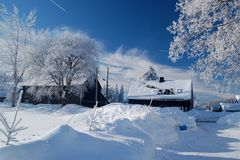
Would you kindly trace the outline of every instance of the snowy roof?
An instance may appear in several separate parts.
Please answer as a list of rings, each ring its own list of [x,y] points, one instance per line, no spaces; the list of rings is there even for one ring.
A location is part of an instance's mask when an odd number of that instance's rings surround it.
[[[168,99],[179,100],[190,100],[192,97],[192,80],[164,80],[166,81],[160,83],[159,81],[133,81],[129,90],[129,92],[127,98],[128,99],[136,99],[141,100],[141,99],[145,100],[156,99],[160,99],[165,100],[163,99],[170,100]],[[170,91],[173,93],[171,94],[166,94],[166,90]]]
[[[53,81],[54,80],[48,77],[45,77],[41,76],[43,77],[33,78],[20,83],[20,86],[56,86],[56,83]],[[90,76],[87,78],[76,79],[72,81],[72,85],[79,85],[84,84],[87,80],[91,80],[89,79],[93,77]]]
[[[57,86],[57,85],[56,83],[52,81],[49,81],[45,80],[47,81],[41,80],[37,81],[31,80],[27,81],[25,81],[20,83],[20,86]],[[84,81],[74,81],[73,80],[72,85],[79,85],[83,84],[86,80],[82,80]]]

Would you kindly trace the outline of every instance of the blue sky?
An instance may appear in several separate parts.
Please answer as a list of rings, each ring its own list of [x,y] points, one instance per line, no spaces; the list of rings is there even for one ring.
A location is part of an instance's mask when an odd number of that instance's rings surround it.
[[[108,51],[112,52],[121,46],[126,49],[132,48],[136,48],[147,51],[147,56],[154,62],[166,65],[174,66],[187,69],[190,61],[185,58],[173,64],[168,57],[168,50],[172,37],[166,29],[171,23],[172,21],[177,19],[178,15],[175,11],[176,0],[96,0],[55,0],[51,2],[51,0],[2,0],[0,1],[10,7],[13,3],[18,7],[21,13],[27,13],[33,9],[37,9],[37,22],[36,26],[39,28],[54,28],[64,26],[68,26],[86,32],[92,37],[102,42]],[[61,6],[65,11],[62,10],[52,3],[55,2]]]
[[[194,91],[205,96],[210,94],[214,96],[225,97],[215,91],[207,87],[200,81],[195,73],[189,72],[187,70],[192,61],[184,57],[176,63],[172,63],[168,56],[168,49],[173,36],[165,29],[171,24],[173,20],[177,20],[178,14],[175,10],[176,0],[0,0],[0,2],[10,8],[14,3],[19,9],[21,14],[26,13],[34,9],[37,11],[37,19],[36,26],[38,29],[47,28],[53,29],[66,26],[86,33],[91,37],[102,43],[105,47],[106,53],[101,56],[100,62],[110,66],[110,83],[111,87],[123,84],[127,93],[132,80],[138,79],[148,69],[149,65],[154,66],[160,76],[163,76],[167,79],[193,79],[194,83]],[[100,77],[106,78],[106,65],[100,65]]]

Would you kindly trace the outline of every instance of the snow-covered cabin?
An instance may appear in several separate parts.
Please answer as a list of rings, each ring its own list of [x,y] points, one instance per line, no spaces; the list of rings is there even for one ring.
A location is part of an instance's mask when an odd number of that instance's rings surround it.
[[[42,96],[42,98],[40,99],[36,99],[36,96],[29,90],[34,89],[36,94],[37,94],[37,91],[43,87],[58,87],[54,84],[45,85],[40,82],[36,83],[32,82],[26,82],[21,84],[23,90],[22,101],[24,103],[40,104],[38,103],[47,104],[59,104],[61,103],[61,99],[55,96],[50,97],[46,95],[47,96]],[[80,82],[79,81],[77,85],[73,85],[72,87],[80,87],[79,85],[87,83],[86,86],[86,90],[83,94],[81,99],[80,96],[76,95],[74,93],[70,93],[65,97],[67,97],[66,102],[68,104],[77,104],[88,107],[94,107],[95,103],[96,86],[96,82],[94,79],[94,84],[90,85],[87,78],[87,80]],[[99,107],[105,105],[106,103],[106,99],[102,93],[101,91],[102,89],[101,85],[98,80],[97,83],[97,91],[98,105]]]
[[[129,90],[127,97],[129,103],[132,104],[141,104],[153,106],[166,107],[180,107],[183,111],[187,111],[192,109],[193,105],[193,85],[192,80],[164,80],[164,77],[160,77],[160,79],[159,80],[149,81],[133,81]]]

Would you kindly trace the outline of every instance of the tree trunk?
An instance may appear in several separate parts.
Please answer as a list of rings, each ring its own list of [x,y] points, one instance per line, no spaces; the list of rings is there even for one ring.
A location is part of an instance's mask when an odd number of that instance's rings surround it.
[[[15,86],[14,85],[12,92],[11,102],[12,104],[11,103],[12,107],[16,107],[17,91],[17,87]]]
[[[67,104],[66,91],[62,91],[61,100],[61,105],[62,107]]]

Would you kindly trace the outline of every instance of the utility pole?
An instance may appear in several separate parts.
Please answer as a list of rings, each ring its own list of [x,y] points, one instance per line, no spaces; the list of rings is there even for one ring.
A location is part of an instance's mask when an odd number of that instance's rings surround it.
[[[109,76],[109,67],[107,67],[107,74],[106,87],[106,101],[108,104],[108,88],[109,84],[108,86]]]
[[[83,92],[82,94],[82,88],[80,88],[80,100],[79,98],[80,102],[80,105],[82,105],[82,99],[83,95],[82,97]]]
[[[95,94],[95,98],[96,106],[97,108],[98,102],[98,68],[96,68],[96,74],[95,87],[96,87]]]

